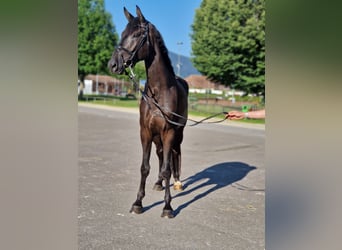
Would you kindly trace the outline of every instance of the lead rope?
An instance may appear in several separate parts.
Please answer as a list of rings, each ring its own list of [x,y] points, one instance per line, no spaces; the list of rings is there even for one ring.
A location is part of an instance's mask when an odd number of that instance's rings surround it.
[[[184,123],[179,123],[171,120],[165,112],[165,108],[161,106],[156,102],[154,98],[152,98],[147,95],[139,88],[139,90],[144,100],[149,104],[146,98],[150,98],[155,106],[162,112],[163,116],[167,121],[168,122],[174,125],[181,126],[186,126],[186,122],[183,124]],[[187,126],[195,126],[201,123],[204,123],[204,121],[211,119],[215,117],[224,114],[225,116],[228,112],[220,112],[207,117],[202,119],[203,120],[198,121],[188,118],[187,118],[176,113],[171,111],[169,111],[172,115],[176,116],[186,121],[189,120],[190,121],[194,123],[190,125]],[[135,75],[131,66],[128,66],[130,72],[128,74],[127,70],[126,73],[129,77],[133,83],[134,90],[135,89],[136,89],[138,85],[136,79],[135,80]],[[217,121],[205,122],[206,123],[219,123],[224,121],[228,118],[226,117],[222,119]]]

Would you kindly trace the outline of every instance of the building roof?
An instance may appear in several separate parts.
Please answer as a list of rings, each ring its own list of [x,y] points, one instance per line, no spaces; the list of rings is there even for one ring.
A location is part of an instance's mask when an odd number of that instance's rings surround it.
[[[227,88],[220,84],[214,83],[207,79],[207,77],[200,75],[191,75],[187,77],[184,79],[188,82],[189,88],[204,89],[227,89]]]
[[[212,89],[221,90],[226,89],[228,88],[220,84],[214,83],[207,79],[207,77],[200,75],[191,75],[187,77],[184,79],[188,82],[189,88],[198,89]],[[90,74],[85,77],[85,79],[94,81],[94,82],[98,81],[99,83],[112,84],[117,84],[132,85],[132,83],[124,80],[115,78],[107,75],[96,75]]]

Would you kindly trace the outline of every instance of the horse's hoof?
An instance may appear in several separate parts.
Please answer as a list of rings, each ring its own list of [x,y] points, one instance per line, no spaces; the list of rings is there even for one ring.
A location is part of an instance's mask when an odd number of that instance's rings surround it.
[[[153,188],[153,190],[158,191],[162,191],[163,190],[163,186],[158,184],[155,184]]]
[[[144,211],[143,210],[142,206],[133,205],[130,211],[130,213],[135,214],[140,214]]]
[[[163,210],[163,211],[161,215],[162,218],[174,218],[174,215],[173,210]]]
[[[178,191],[182,191],[183,190],[183,186],[181,182],[180,181],[176,181],[173,185],[174,190]]]

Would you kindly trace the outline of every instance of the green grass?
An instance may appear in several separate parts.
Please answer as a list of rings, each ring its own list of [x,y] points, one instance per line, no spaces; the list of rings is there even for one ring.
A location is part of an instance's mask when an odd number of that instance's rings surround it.
[[[134,100],[122,97],[102,96],[89,96],[91,95],[87,96],[84,98],[88,98],[88,101],[83,100],[78,102],[83,103],[90,103],[103,105],[117,107],[136,108],[138,108],[139,104],[139,99]]]
[[[92,103],[105,105],[110,106],[118,107],[133,108],[138,108],[139,105],[138,100],[114,100],[116,101],[109,102],[97,101],[93,101]]]
[[[265,119],[241,119],[243,120],[238,120],[239,122],[243,122],[253,124],[265,124]],[[236,122],[234,121],[229,121],[232,122]]]

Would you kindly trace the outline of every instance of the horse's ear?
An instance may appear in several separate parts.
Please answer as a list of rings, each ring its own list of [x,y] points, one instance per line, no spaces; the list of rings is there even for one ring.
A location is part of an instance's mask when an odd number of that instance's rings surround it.
[[[130,13],[128,11],[124,6],[124,13],[129,23],[130,22],[134,19],[134,16]]]
[[[146,21],[139,7],[136,5],[136,13],[139,18],[140,22],[141,23],[145,23]]]

